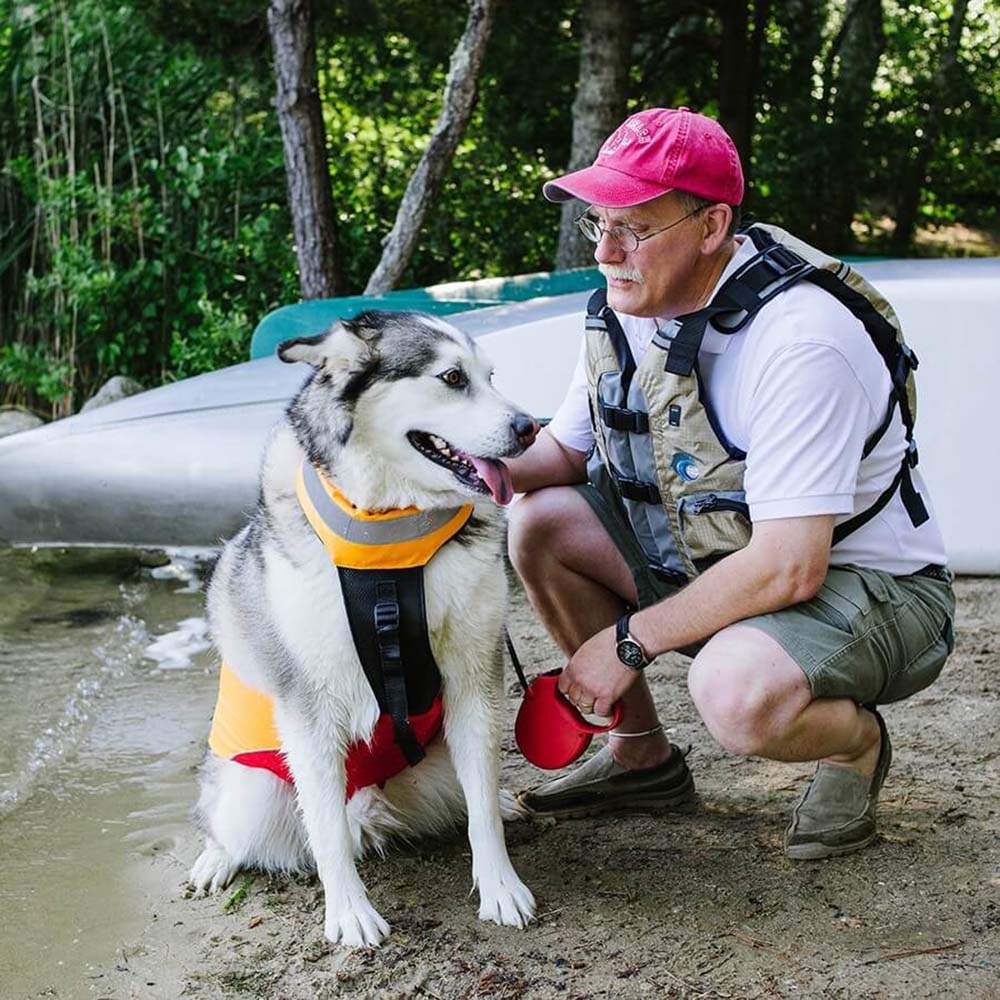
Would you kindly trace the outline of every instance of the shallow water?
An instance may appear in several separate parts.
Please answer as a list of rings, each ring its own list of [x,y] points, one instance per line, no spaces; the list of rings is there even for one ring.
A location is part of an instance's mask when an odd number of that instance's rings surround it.
[[[144,566],[135,554],[109,551],[0,550],[0,915],[0,995],[3,999],[35,996],[94,997],[108,995],[107,969],[128,964],[128,951],[155,923],[150,901],[163,893],[163,879],[177,880],[177,865],[164,862],[181,843],[189,853],[192,837],[189,815],[195,795],[195,768],[202,757],[215,694],[215,664],[208,647],[198,575],[185,557],[159,567]]]

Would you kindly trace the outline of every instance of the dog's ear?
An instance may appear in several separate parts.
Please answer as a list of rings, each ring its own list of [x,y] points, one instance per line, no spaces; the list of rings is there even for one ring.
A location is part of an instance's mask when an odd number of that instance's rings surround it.
[[[281,343],[277,349],[278,357],[285,363],[303,362],[318,370],[323,369],[334,372],[350,370],[367,363],[371,359],[373,339],[367,327],[359,326],[356,320],[343,320],[337,322],[327,331],[317,336],[298,338]]]
[[[329,334],[324,333],[317,336],[298,338],[282,342],[277,349],[277,354],[281,361],[287,363],[304,362],[316,368],[321,367],[323,362],[323,352],[321,346]]]

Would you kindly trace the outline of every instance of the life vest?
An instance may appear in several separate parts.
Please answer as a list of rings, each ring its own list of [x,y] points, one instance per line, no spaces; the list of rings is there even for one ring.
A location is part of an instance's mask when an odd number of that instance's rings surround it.
[[[705,394],[697,357],[708,323],[724,334],[734,334],[744,327],[766,303],[801,280],[811,282],[835,297],[861,322],[888,369],[892,385],[884,419],[865,444],[861,458],[867,457],[887,430],[898,406],[909,447],[890,486],[867,508],[836,526],[833,533],[834,546],[879,513],[898,490],[915,527],[930,517],[910,475],[918,457],[913,434],[916,400],[913,376],[918,359],[904,341],[897,316],[882,295],[850,267],[773,226],[752,224],[744,231],[758,252],[726,281],[706,307],[677,319],[655,334],[640,364],[636,365],[620,323],[606,303],[606,289],[596,290],[588,303],[586,323],[586,361],[595,445],[588,462],[588,476],[609,501],[622,508],[654,572],[681,585],[722,557],[747,545],[752,530],[744,491],[745,453],[726,440]]]
[[[298,473],[297,495],[304,514],[336,567],[354,644],[380,712],[371,740],[350,745],[346,757],[347,798],[363,787],[384,782],[424,758],[425,748],[439,735],[442,725],[441,676],[430,646],[425,613],[423,571],[435,554],[463,528],[471,516],[473,504],[446,510],[420,510],[413,507],[385,512],[369,512],[355,507],[319,470],[305,462]],[[287,782],[294,781],[281,748],[270,697],[246,684],[223,662],[209,745],[216,755],[248,766],[268,769]]]

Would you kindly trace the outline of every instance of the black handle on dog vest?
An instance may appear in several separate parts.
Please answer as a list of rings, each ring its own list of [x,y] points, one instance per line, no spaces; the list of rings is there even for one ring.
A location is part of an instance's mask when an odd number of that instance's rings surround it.
[[[373,608],[376,638],[380,656],[382,676],[387,706],[392,717],[395,741],[412,767],[426,756],[408,721],[408,704],[400,641],[400,609],[395,582],[390,580],[382,580],[376,586],[376,600]]]

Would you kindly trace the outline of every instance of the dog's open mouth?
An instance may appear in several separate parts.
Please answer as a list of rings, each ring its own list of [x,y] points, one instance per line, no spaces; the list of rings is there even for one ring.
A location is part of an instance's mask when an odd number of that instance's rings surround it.
[[[450,471],[461,484],[477,492],[490,495],[497,505],[507,505],[513,496],[510,473],[506,466],[498,460],[472,456],[451,445],[439,436],[420,431],[409,431],[408,439],[415,449],[430,460]]]

